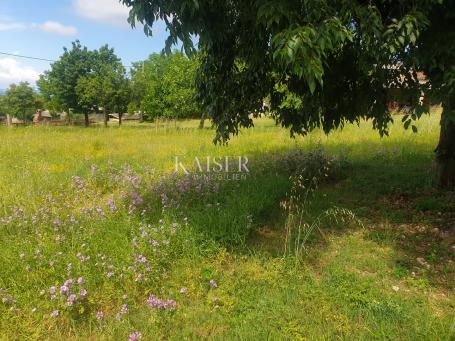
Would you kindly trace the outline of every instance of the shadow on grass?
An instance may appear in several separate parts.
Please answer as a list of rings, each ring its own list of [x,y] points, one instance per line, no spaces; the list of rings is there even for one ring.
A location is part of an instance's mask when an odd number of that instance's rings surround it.
[[[352,210],[365,226],[363,238],[380,246],[389,246],[398,252],[395,261],[396,274],[411,278],[415,272],[431,285],[454,288],[453,247],[454,240],[455,193],[434,190],[431,186],[432,153],[428,150],[416,149],[409,151],[390,146],[390,150],[382,146],[378,152],[373,144],[370,150],[362,144],[350,145],[350,151],[363,150],[362,153],[348,153],[342,148],[324,148],[326,153],[349,162],[350,166],[343,180],[321,186],[308,208],[312,218],[333,206]],[[282,257],[285,237],[285,217],[279,203],[286,198],[291,186],[289,178],[298,167],[299,158],[296,147],[248,155],[250,172],[246,178],[238,181],[220,181],[218,190],[201,197],[197,192],[185,193],[177,199],[181,216],[187,217],[191,225],[200,234],[201,242],[205,240],[223,245],[232,252],[241,253],[259,252],[271,257]],[[322,226],[322,232],[328,236],[344,235],[354,228]],[[318,249],[324,250],[328,243],[317,232],[308,243],[313,252]],[[309,144],[300,149],[303,154],[322,146]],[[171,180],[166,194],[171,195],[176,190]],[[151,216],[150,220],[157,219]]]
[[[432,154],[422,150],[415,150],[410,154],[383,153],[377,156],[373,153],[350,159],[351,167],[345,179],[335,183],[322,186],[310,205],[309,210],[313,217],[332,207],[343,207],[351,210],[360,218],[364,225],[363,238],[380,246],[390,247],[396,251],[394,274],[399,277],[405,277],[411,282],[417,282],[422,286],[427,285],[450,289],[455,288],[455,249],[455,192],[439,191],[432,187]],[[277,204],[263,211],[250,235],[249,244],[253,249],[258,249],[272,256],[283,256],[285,234],[284,227],[285,217]],[[318,249],[323,250],[327,245],[327,236],[339,236],[353,231],[357,227],[322,226],[323,236],[316,232],[310,242],[311,252],[318,253]]]

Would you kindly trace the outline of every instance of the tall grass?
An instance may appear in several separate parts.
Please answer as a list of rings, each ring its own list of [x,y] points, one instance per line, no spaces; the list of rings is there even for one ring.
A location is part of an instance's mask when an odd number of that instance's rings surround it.
[[[332,339],[336,338],[447,339],[454,336],[450,328],[455,304],[447,294],[454,293],[449,280],[433,281],[429,271],[402,267],[413,254],[397,245],[392,237],[385,241],[375,229],[377,243],[373,240],[369,225],[408,221],[403,212],[387,204],[398,194],[432,195],[430,166],[438,133],[438,116],[420,120],[418,134],[406,131],[399,125],[392,126],[390,138],[380,139],[367,122],[327,135],[317,131],[302,139],[290,139],[288,133],[267,119],[256,120],[254,129],[243,131],[226,146],[213,146],[213,129],[197,129],[198,121],[190,121],[171,126],[126,125],[120,128],[34,127],[11,129],[0,127],[0,253],[0,339],[127,339],[131,333],[140,332],[145,339]],[[176,157],[190,165],[196,156],[248,156],[250,173],[240,181],[214,181],[174,174]],[[366,229],[358,229],[349,223],[355,215],[362,218]],[[431,249],[434,259],[448,260],[449,254]],[[452,270],[439,271],[440,278],[449,278]],[[303,262],[292,262],[304,251],[307,256]],[[284,200],[292,210],[285,212],[279,206]],[[322,231],[324,238],[317,237],[316,230]]]

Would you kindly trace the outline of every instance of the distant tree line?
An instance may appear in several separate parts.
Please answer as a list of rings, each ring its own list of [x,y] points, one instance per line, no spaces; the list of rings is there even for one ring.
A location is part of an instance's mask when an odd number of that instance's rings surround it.
[[[177,119],[202,117],[201,110],[196,101],[195,78],[199,61],[197,57],[190,59],[180,52],[174,51],[169,54],[152,54],[147,60],[134,63],[128,73],[120,58],[107,44],[96,50],[90,50],[75,40],[70,48],[64,48],[64,52],[57,61],[51,64],[50,70],[44,72],[37,82],[38,92],[27,83],[12,85],[0,99],[0,114],[8,114],[24,120],[30,119],[36,109],[44,107],[54,112],[66,112],[71,115],[80,114],[84,116],[86,126],[89,126],[89,115],[93,113],[104,114],[106,126],[109,114],[118,113],[120,125],[123,113],[140,112],[145,120],[154,120],[158,118]]]

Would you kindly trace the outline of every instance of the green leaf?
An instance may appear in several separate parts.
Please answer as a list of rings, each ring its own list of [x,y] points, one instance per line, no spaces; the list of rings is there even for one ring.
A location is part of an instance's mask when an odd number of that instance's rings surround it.
[[[313,77],[309,77],[308,81],[308,85],[310,90],[310,93],[313,94],[316,88],[316,83]]]
[[[411,120],[407,120],[404,124],[404,128],[407,129],[408,129],[411,123]]]

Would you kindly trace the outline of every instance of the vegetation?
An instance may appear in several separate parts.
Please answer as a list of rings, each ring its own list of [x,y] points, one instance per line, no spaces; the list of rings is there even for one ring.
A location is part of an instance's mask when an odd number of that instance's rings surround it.
[[[188,58],[176,50],[168,55],[160,54],[151,54],[148,60],[134,63],[128,76],[120,58],[115,55],[114,50],[105,45],[98,50],[90,51],[78,41],[72,44],[72,49],[64,48],[64,53],[57,62],[53,63],[50,70],[45,72],[37,83],[49,109],[85,114],[85,126],[89,126],[89,113],[102,112],[105,116],[105,125],[107,125],[108,115],[112,113],[119,113],[119,121],[121,125],[123,114],[128,111],[132,113],[141,112],[144,119],[153,120],[157,118],[176,119],[202,118],[202,112],[196,98],[195,80],[197,67],[199,62],[197,58]]]
[[[44,98],[48,107],[54,110],[66,111],[68,113],[74,111],[85,114],[85,122],[88,126],[88,116],[89,112],[87,108],[80,105],[76,90],[77,84],[80,79],[92,71],[93,63],[93,52],[89,51],[86,47],[82,47],[79,41],[72,43],[71,50],[64,48],[64,52],[58,61],[51,65],[51,70],[45,71],[37,83],[38,87]]]
[[[139,62],[135,64],[132,70],[132,78],[133,100],[130,106],[130,111],[140,110],[146,119],[152,120],[156,118],[179,119],[197,118],[201,116],[201,110],[198,105],[196,99],[195,77],[198,64],[197,58],[189,59],[180,52],[174,51],[168,55],[160,54],[152,54],[147,61]]]
[[[84,112],[95,112],[103,110],[105,118],[104,122],[107,126],[108,116],[111,113],[119,113],[119,124],[121,124],[122,115],[126,111],[130,96],[129,82],[125,73],[125,69],[120,60],[115,54],[113,49],[109,49],[107,45],[96,51],[93,52],[94,62],[90,73],[80,78],[75,89],[79,105],[84,108]]]
[[[64,53],[59,60],[51,65],[51,69],[45,72],[37,83],[39,88],[45,99],[48,106],[53,109],[84,114],[86,127],[89,125],[89,114],[101,110],[105,113],[106,119],[108,114],[117,111],[122,115],[126,109],[129,99],[129,86],[121,60],[115,55],[114,50],[106,45],[95,51],[91,51],[81,45],[78,40],[72,44],[72,50],[64,48]]]
[[[455,340],[455,192],[433,187],[436,173],[438,186],[451,190],[455,185],[455,30],[455,0],[299,1],[145,1],[119,0],[131,9],[129,23],[143,23],[147,35],[156,20],[165,21],[169,35],[164,52],[133,64],[129,72],[109,45],[91,51],[76,40],[38,81],[39,94],[27,83],[12,85],[0,100],[0,111],[27,120],[37,107],[84,115],[86,127],[91,113],[104,113],[104,126],[109,127],[109,114],[119,114],[119,125],[109,129],[35,125],[0,130],[0,339],[94,339],[232,339],[249,340],[332,339]],[[122,114],[140,113],[145,122],[122,124]],[[406,105],[405,114],[389,112],[391,101]],[[201,130],[207,117],[214,122],[213,128]],[[180,42],[185,53],[170,49]],[[432,149],[437,143],[435,167]]]
[[[194,51],[192,36],[198,35],[198,46],[202,54],[198,86],[201,103],[217,127],[217,141],[225,141],[241,127],[250,127],[253,122],[250,115],[262,112],[264,98],[268,98],[269,109],[278,123],[289,128],[292,134],[306,134],[319,126],[327,132],[350,123],[358,123],[360,119],[372,119],[374,128],[387,135],[387,127],[393,120],[386,103],[391,100],[403,100],[415,109],[411,115],[403,117],[406,127],[428,110],[429,98],[435,104],[441,104],[444,109],[441,125],[441,137],[437,148],[438,180],[440,186],[450,188],[455,186],[455,112],[454,107],[455,61],[455,0],[411,1],[322,1],[318,0],[298,1],[293,0],[279,1],[260,0],[253,3],[242,1],[221,2],[180,0],[170,2],[121,0],[131,8],[130,22],[133,26],[138,22],[145,24],[145,33],[151,33],[155,20],[164,20],[169,33],[167,49],[180,40],[188,54]],[[419,82],[417,71],[423,71],[429,82]]]
[[[304,139],[290,140],[287,131],[278,127],[269,119],[255,120],[255,128],[243,131],[226,146],[212,145],[213,130],[199,130],[197,121],[180,122],[178,127],[142,125],[108,129],[39,126],[14,129],[0,128],[0,241],[0,334],[2,339],[133,339],[141,334],[143,339],[336,339],[451,340],[454,336],[454,255],[451,250],[449,225],[455,210],[453,192],[437,192],[431,185],[431,174],[427,171],[432,161],[431,147],[438,139],[439,115],[435,114],[417,121],[419,131],[416,135],[397,124],[389,126],[390,138],[380,139],[364,121],[327,136],[317,129]],[[191,170],[194,157],[241,155],[249,157],[247,178],[234,180],[200,177],[185,176],[182,172],[173,176],[176,155]],[[293,220],[286,205],[299,194],[301,199],[313,178],[320,179],[305,202],[299,221]],[[314,226],[307,239],[298,236],[299,226]],[[334,219],[318,219],[330,209]]]
[[[21,82],[19,85],[12,84],[8,89],[1,99],[1,111],[18,118],[24,121],[32,117],[36,109],[41,107],[42,103],[40,98],[33,89],[27,82]]]

